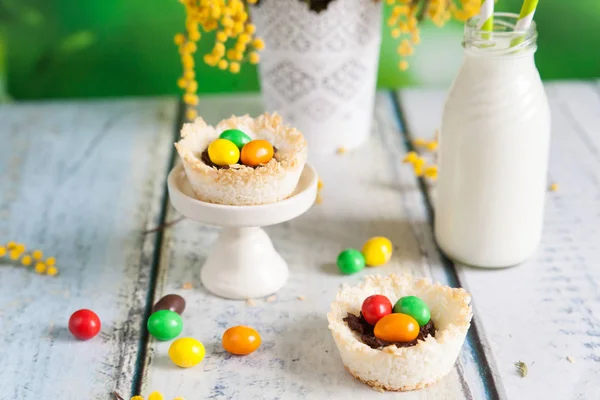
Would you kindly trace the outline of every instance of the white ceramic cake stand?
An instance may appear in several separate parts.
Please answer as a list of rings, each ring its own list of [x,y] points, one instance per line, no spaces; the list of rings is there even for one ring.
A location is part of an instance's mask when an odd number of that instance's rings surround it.
[[[201,280],[206,289],[216,295],[231,299],[244,299],[262,297],[276,292],[285,285],[288,277],[288,265],[274,248],[269,237],[261,227],[277,224],[293,219],[306,212],[313,204],[316,198],[318,177],[314,169],[307,164],[302,172],[297,188],[290,198],[276,203],[254,206],[231,206],[208,203],[197,200],[180,164],[170,172],[168,179],[169,196],[174,207],[187,218],[203,223],[223,227],[201,271]]]

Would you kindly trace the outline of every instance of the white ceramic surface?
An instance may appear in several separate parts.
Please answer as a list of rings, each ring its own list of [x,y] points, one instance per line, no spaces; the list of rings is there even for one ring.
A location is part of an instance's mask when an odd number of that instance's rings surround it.
[[[307,211],[315,201],[317,190],[318,177],[312,166],[306,165],[301,176],[296,190],[290,198],[273,204],[254,206],[235,206],[221,205],[203,202],[196,199],[183,170],[182,166],[178,165],[170,173],[168,179],[168,188],[171,201],[174,207],[186,217],[199,222],[224,227],[202,269],[201,280],[206,289],[219,296],[232,299],[246,299],[266,296],[276,292],[285,285],[288,275],[288,265],[275,249],[268,235],[260,227],[281,223],[297,217]]]

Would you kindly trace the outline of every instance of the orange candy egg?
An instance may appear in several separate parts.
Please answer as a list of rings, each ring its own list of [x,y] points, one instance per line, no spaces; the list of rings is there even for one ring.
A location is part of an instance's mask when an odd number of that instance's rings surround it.
[[[241,162],[245,165],[254,167],[259,165],[268,163],[273,157],[274,153],[274,148],[268,141],[264,140],[253,140],[243,145],[241,152]]]
[[[417,338],[419,331],[419,324],[414,318],[406,314],[398,313],[393,313],[385,316],[377,322],[374,328],[374,335],[379,339],[391,342],[409,342]]]
[[[252,353],[260,346],[261,342],[260,336],[256,330],[247,326],[236,326],[226,330],[222,338],[222,344],[224,349],[232,354],[241,355],[246,355]]]

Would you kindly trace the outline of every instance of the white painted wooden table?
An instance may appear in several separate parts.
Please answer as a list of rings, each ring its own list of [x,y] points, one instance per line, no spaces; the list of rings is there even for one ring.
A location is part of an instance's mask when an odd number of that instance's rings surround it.
[[[373,136],[362,149],[341,155],[311,158],[323,181],[322,202],[300,218],[267,229],[278,250],[290,262],[290,281],[274,299],[255,299],[254,305],[217,298],[207,293],[200,284],[200,269],[218,230],[187,220],[145,235],[143,231],[179,218],[166,196],[166,174],[176,160],[172,144],[178,135],[178,102],[173,98],[135,100],[33,103],[0,106],[0,241],[15,240],[54,254],[59,261],[60,275],[53,278],[7,263],[0,263],[0,400],[111,399],[113,390],[126,397],[160,390],[169,400],[179,395],[187,399],[358,399],[381,398],[416,399],[600,399],[600,242],[600,87],[595,83],[565,82],[546,85],[553,114],[553,142],[549,180],[560,183],[560,191],[548,193],[544,241],[534,260],[513,269],[487,271],[454,265],[435,248],[431,226],[435,186],[417,179],[401,160],[415,137],[432,138],[440,120],[444,91],[410,90],[378,93]],[[359,383],[344,370],[328,330],[325,314],[341,282],[356,282],[366,273],[394,271],[427,276],[452,286],[463,286],[473,294],[475,319],[456,368],[438,384],[419,392],[380,394]],[[144,327],[153,303],[166,293],[179,293],[187,299],[183,334],[202,340],[208,355],[200,365],[185,370],[175,367],[166,356],[169,344],[150,339]],[[389,265],[350,276],[339,275],[334,264],[338,252],[348,246],[358,247],[371,235],[387,235],[396,247]],[[203,97],[199,112],[211,123],[233,114],[262,112],[258,95]],[[249,324],[261,333],[264,345],[249,357],[231,357],[220,347],[220,337],[227,326]],[[88,342],[75,342],[65,328],[71,312],[86,307],[97,311],[104,325],[100,336]],[[516,373],[515,361],[527,362],[529,374],[523,378]]]

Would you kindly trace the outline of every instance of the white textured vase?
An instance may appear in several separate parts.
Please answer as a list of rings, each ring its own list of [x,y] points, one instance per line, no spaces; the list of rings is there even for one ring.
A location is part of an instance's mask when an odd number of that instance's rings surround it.
[[[349,149],[357,147],[367,139],[371,130],[381,38],[382,0],[334,0],[327,9],[320,12],[310,11],[307,4],[298,0],[261,0],[260,5],[251,7],[252,18],[257,27],[257,35],[264,39],[266,46],[262,53],[259,69],[264,103],[267,111],[280,113],[285,121],[300,130],[308,141],[310,153],[331,154],[340,148]]]

